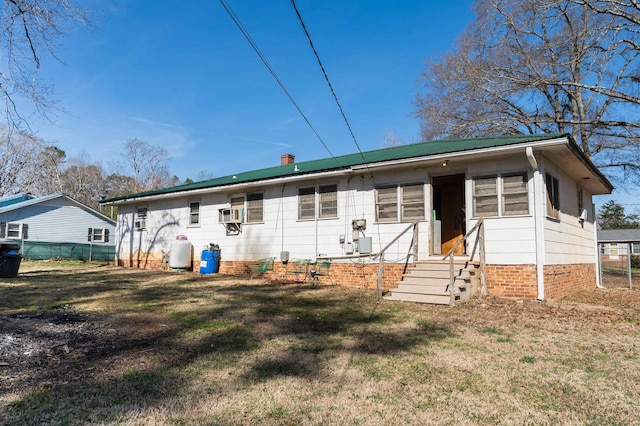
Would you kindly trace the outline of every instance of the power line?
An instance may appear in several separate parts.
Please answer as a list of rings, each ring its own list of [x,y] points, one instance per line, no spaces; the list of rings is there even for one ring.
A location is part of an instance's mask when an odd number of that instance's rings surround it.
[[[226,0],[219,0],[223,7],[240,30],[256,53],[280,86],[295,107],[329,154],[336,162],[340,167],[340,164],[334,155],[321,137],[312,125],[307,117],[292,96],[260,50],[240,21],[239,19]]]
[[[362,158],[364,163],[366,164],[366,160],[349,123],[328,76],[317,51],[316,50],[309,33],[299,11],[298,10],[294,0],[291,0],[291,3],[297,15],[306,36],[310,44],[312,50],[316,58],[336,103],[344,120],[352,138]]]

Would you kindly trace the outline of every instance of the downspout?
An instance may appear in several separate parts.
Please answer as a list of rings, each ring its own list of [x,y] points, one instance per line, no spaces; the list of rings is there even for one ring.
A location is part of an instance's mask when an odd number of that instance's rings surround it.
[[[597,237],[597,219],[598,218],[594,217],[593,224],[595,259],[596,283],[596,288],[603,289],[602,282],[601,259],[600,254],[600,250],[599,243]],[[592,211],[595,212],[595,204],[592,204]]]
[[[542,198],[542,180],[538,164],[531,147],[526,147],[526,155],[531,166],[534,172],[533,181],[534,179],[533,200],[533,211],[535,227],[536,259],[537,295],[537,300],[541,301],[544,300],[544,224],[543,220],[544,216]]]

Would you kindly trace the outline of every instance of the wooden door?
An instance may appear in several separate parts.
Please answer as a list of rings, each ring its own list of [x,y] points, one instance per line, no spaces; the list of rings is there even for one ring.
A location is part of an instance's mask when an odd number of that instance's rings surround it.
[[[441,249],[444,256],[457,242],[463,238],[466,231],[466,226],[464,210],[464,175],[452,175],[450,176],[433,177],[433,185],[438,191],[440,195],[437,204],[434,201],[434,207],[441,222]],[[463,243],[456,248],[454,254],[464,254],[466,250]]]

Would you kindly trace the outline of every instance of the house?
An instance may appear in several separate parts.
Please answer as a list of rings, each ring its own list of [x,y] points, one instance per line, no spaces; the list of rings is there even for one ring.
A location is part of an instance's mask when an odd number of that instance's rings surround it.
[[[271,257],[277,258],[271,277],[289,277],[294,259],[330,260],[329,279],[339,284],[374,288],[380,272],[382,287],[392,290],[394,298],[419,301],[420,297],[408,295],[409,275],[438,262],[471,230],[483,228],[455,247],[455,260],[477,265],[476,241],[484,248],[481,275],[490,294],[530,300],[561,296],[596,286],[597,253],[592,196],[611,193],[613,187],[566,133],[431,141],[312,161],[296,162],[292,154],[283,155],[279,166],[239,173],[210,180],[103,200],[105,205],[117,205],[116,257],[118,264],[131,267],[158,268],[178,235],[193,243],[195,267],[202,247],[215,243],[221,247],[220,273],[247,273],[255,260]],[[377,254],[384,249],[384,262]],[[427,285],[415,285],[416,292]]]
[[[622,265],[626,267],[627,263],[627,256],[630,250],[632,255],[636,255],[640,256],[640,229],[617,229],[613,230],[597,230],[597,238],[600,250],[600,257],[603,264],[608,265]]]
[[[53,258],[92,260],[115,260],[115,244],[112,237],[115,231],[115,221],[62,193],[39,197],[26,193],[0,198],[0,237],[20,244],[20,252],[26,259],[37,260]]]

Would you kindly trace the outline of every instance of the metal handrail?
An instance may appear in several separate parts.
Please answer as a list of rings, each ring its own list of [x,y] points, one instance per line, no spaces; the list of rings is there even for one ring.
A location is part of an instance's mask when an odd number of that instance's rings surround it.
[[[448,287],[450,295],[450,305],[453,306],[455,301],[454,284],[455,279],[454,274],[454,258],[453,254],[455,250],[477,230],[478,230],[478,237],[475,242],[473,250],[469,260],[472,261],[477,247],[479,246],[481,289],[481,295],[486,296],[486,288],[485,259],[485,247],[484,222],[484,218],[480,217],[475,225],[467,232],[463,238],[456,242],[443,258],[442,260],[449,258],[449,275],[450,281]]]

